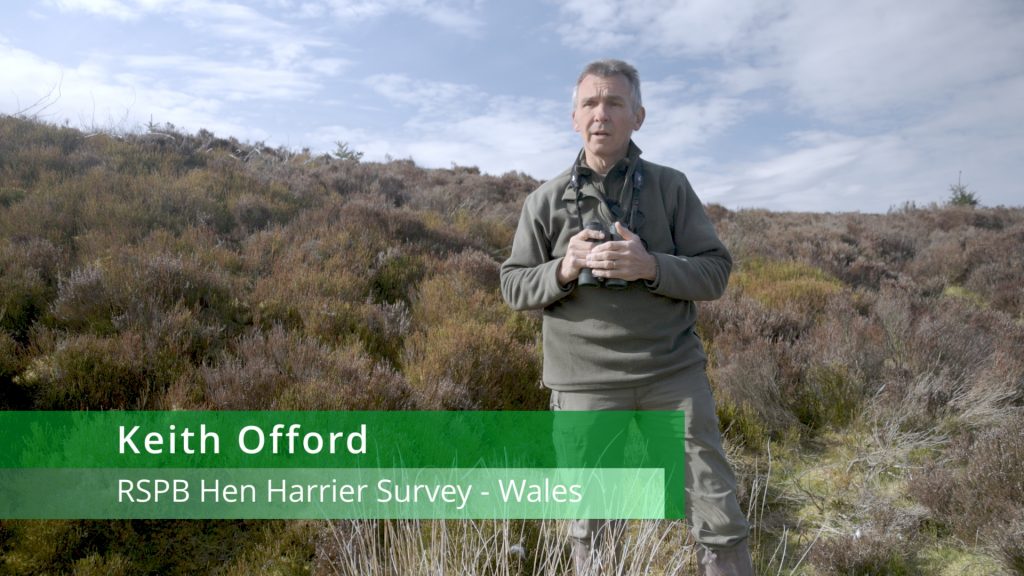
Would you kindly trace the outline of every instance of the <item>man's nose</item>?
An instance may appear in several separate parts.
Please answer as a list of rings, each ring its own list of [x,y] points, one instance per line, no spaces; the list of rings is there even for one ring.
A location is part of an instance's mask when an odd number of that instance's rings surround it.
[[[594,113],[594,119],[600,122],[605,122],[608,118],[607,109],[604,103],[599,103],[595,106]]]

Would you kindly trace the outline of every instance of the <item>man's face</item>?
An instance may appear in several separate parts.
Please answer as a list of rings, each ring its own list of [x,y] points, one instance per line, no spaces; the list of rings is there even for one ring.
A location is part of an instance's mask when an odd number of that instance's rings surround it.
[[[626,155],[632,133],[642,125],[645,113],[642,107],[634,111],[632,93],[629,82],[624,76],[617,74],[609,77],[587,76],[578,85],[576,104],[572,114],[574,129],[581,134],[588,161],[599,159],[607,164],[606,168]]]

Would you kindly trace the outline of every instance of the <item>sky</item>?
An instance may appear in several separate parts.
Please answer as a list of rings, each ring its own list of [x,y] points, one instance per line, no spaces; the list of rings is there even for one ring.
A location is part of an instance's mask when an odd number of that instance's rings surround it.
[[[628,3],[624,0],[258,0],[250,2],[179,0],[45,0],[5,2],[0,27],[0,114],[19,114],[87,130],[142,131],[151,123],[299,150],[330,152],[342,141],[369,161],[410,158],[423,167],[475,166],[492,175],[518,170],[544,181],[570,166],[581,144],[571,125],[571,94],[577,75],[588,61],[612,57],[630,61],[640,72],[647,120],[633,138],[648,160],[683,170],[703,200],[735,209],[762,208],[778,211],[883,212],[912,202],[920,206],[948,201],[951,185],[961,181],[987,206],[1024,204],[1024,0],[650,0]]]

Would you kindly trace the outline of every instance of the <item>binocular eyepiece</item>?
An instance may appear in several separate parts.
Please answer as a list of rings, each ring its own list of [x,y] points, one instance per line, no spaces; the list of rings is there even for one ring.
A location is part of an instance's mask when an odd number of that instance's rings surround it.
[[[584,268],[580,272],[578,279],[578,286],[595,286],[618,290],[626,288],[628,284],[626,280],[619,278],[600,278],[594,276],[592,270],[588,268]],[[607,235],[605,240],[591,240],[595,244],[600,244],[607,241],[622,240],[619,236],[615,234],[614,224],[611,230],[606,230],[601,222],[595,220],[588,223],[585,229],[603,232]]]

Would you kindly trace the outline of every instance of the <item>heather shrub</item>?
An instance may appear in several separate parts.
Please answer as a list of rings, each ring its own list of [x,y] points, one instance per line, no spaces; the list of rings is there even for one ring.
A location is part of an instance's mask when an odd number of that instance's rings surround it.
[[[301,244],[281,245],[281,256],[270,262],[255,265],[270,269],[260,276],[248,296],[253,323],[267,331],[277,324],[289,330],[295,330],[329,344],[338,345],[360,341],[367,352],[375,358],[399,365],[404,338],[411,322],[405,295],[415,287],[413,277],[419,274],[419,266],[402,269],[400,251],[380,252],[377,259],[380,264],[374,270],[372,265],[359,270],[350,267],[353,258],[346,258],[345,253],[334,249],[339,241],[345,241],[348,236],[343,233],[324,240],[310,240]],[[411,258],[406,261],[421,261]]]
[[[21,362],[19,358],[18,344],[10,334],[5,330],[0,330],[0,381],[5,388],[13,376],[20,371]]]
[[[410,330],[411,322],[408,307],[402,302],[380,304],[366,302],[358,306],[348,306],[343,303],[342,322],[349,322],[345,325],[337,324],[329,326],[319,323],[312,323],[308,332],[328,342],[343,343],[359,342],[368,355],[376,361],[382,361],[395,368],[400,367],[404,346],[404,340]],[[326,328],[327,333],[319,329]]]
[[[27,188],[34,184],[41,176],[49,172],[62,171],[72,172],[68,159],[72,158],[85,141],[81,132],[75,129],[38,122],[33,122],[7,116],[0,116],[0,180],[21,187]]]
[[[951,401],[951,406],[957,415],[958,421],[970,428],[980,429],[994,426],[1016,413],[1024,403],[1024,357],[1012,351],[1012,346],[1007,346],[990,355],[979,369],[973,373],[968,386]]]
[[[131,561],[122,554],[116,553],[101,555],[97,552],[76,561],[73,566],[73,573],[77,576],[128,576],[132,574],[133,568]]]
[[[369,271],[371,277],[370,284],[370,296],[375,301],[388,304],[399,302],[408,303],[411,290],[425,274],[427,268],[427,264],[424,258],[403,254],[401,249],[389,248],[388,250],[378,253],[373,266]]]
[[[784,397],[784,384],[781,380],[779,365],[779,346],[764,340],[757,340],[734,352],[730,348],[732,344],[723,337],[716,341],[718,364],[708,373],[713,387],[721,427],[732,440],[750,447],[762,446],[770,438],[780,438],[798,423]]]
[[[246,576],[254,574],[291,575],[299,576],[311,574],[311,559],[315,553],[314,542],[317,535],[315,530],[317,523],[310,521],[253,522],[245,535],[247,542],[244,547],[240,547],[236,555],[215,571],[226,576]]]
[[[58,271],[64,260],[60,250],[49,241],[33,238],[15,242],[7,238],[0,238],[0,329],[5,329],[17,340],[24,341],[32,324],[43,315],[50,300],[55,296]]]
[[[0,329],[0,409],[17,408],[23,408],[27,401],[23,390],[19,387],[15,386],[14,379],[24,368],[25,362],[19,346],[15,340],[6,330]],[[0,547],[2,547],[2,538],[0,538]]]
[[[231,353],[225,353],[217,364],[200,368],[207,406],[218,409],[253,410],[384,410],[409,408],[413,406],[408,388],[401,376],[388,368],[376,365],[357,347],[336,348],[277,327],[267,333],[253,332],[240,339]]]
[[[843,526],[810,548],[809,561],[823,574],[872,576],[878,574],[908,575],[921,573],[917,557],[925,541],[922,537],[922,528],[927,521],[927,511],[919,506],[909,506],[897,499],[872,492],[863,491],[857,498],[854,511],[845,513]],[[877,446],[875,450],[887,450],[886,446]],[[896,447],[897,452],[906,448]]]
[[[500,219],[482,216],[465,210],[458,210],[452,219],[452,230],[469,240],[471,244],[491,254],[504,256],[510,246],[518,220],[513,217],[507,217]]]
[[[876,257],[887,264],[886,269],[901,271],[907,263],[914,259],[917,251],[915,238],[903,230],[883,229],[877,230],[868,238],[867,249]]]
[[[764,232],[770,230],[772,226],[769,213],[763,210],[745,209],[720,215],[722,216],[716,223],[716,229],[720,237],[736,259],[755,258],[770,258],[765,251],[771,247],[765,240]]]
[[[518,340],[532,342],[539,331],[539,324],[534,321],[531,315],[512,312],[502,300],[498,288],[498,263],[479,252],[470,251],[450,257],[438,267],[436,274],[421,282],[413,299],[412,314],[413,323],[419,330],[456,320],[485,322],[501,324]]]
[[[1003,566],[1010,574],[1019,575],[1024,574],[1024,518],[1018,517],[997,539],[997,555]]]
[[[504,326],[473,320],[452,319],[433,326],[429,330],[416,332],[407,341],[405,371],[423,406],[436,409],[521,410],[546,409],[548,393],[540,384],[540,362],[534,346],[517,340]]]
[[[915,311],[921,307],[920,299],[915,295],[895,285],[887,284],[877,294],[871,314],[875,323],[881,327],[885,349],[885,365],[887,376],[905,380],[910,374],[912,359],[912,342]]]
[[[246,193],[228,203],[234,220],[241,226],[246,234],[266,228],[275,221],[275,208],[277,208],[272,201],[251,193]]]
[[[56,348],[33,359],[26,370],[15,379],[15,383],[26,388],[34,399],[37,408],[51,410],[141,409],[146,406],[155,384],[138,352],[142,345],[142,336],[128,332],[109,337],[82,335],[70,336],[58,343]]]
[[[469,273],[451,271],[446,273],[440,272],[425,280],[419,285],[413,300],[412,319],[416,327],[425,329],[458,319],[463,320],[475,319],[486,322],[500,322],[511,315],[507,313],[494,285],[488,289],[477,284]]]
[[[362,242],[363,246],[373,246],[371,258],[397,244],[412,253],[423,253],[437,255],[444,255],[461,250],[466,242],[452,233],[447,222],[436,223],[425,214],[406,209],[397,209],[370,202],[365,198],[357,196],[342,205],[338,211],[338,217],[346,229],[353,233],[353,242]]]
[[[806,381],[796,390],[797,394],[792,401],[794,415],[802,423],[814,430],[828,426],[843,427],[856,417],[864,396],[863,384],[857,381],[846,365],[819,365],[810,366],[805,373]]]
[[[922,279],[932,277],[940,279],[946,284],[959,284],[965,280],[971,264],[968,260],[966,252],[963,248],[966,239],[963,234],[956,231],[945,231],[936,229],[930,231],[926,240],[922,241],[923,246],[919,250],[913,262],[908,265],[908,273],[913,277]]]
[[[95,263],[74,269],[66,276],[60,278],[57,295],[50,307],[50,314],[55,323],[69,329],[77,331],[89,331],[99,334],[110,334],[115,331],[114,322],[115,317],[120,311],[117,306],[115,297],[104,281],[104,270]]]
[[[180,303],[164,309],[151,303],[133,310],[132,315],[118,317],[116,331],[92,335],[93,341],[108,343],[95,349],[85,348],[93,355],[78,359],[73,365],[79,370],[94,373],[96,378],[113,378],[112,382],[98,382],[91,386],[108,386],[125,389],[119,397],[126,405],[103,403],[108,406],[154,408],[154,402],[159,403],[165,389],[182,380],[193,377],[194,366],[210,361],[225,344],[225,331],[222,325],[204,322],[197,311]],[[20,380],[37,392],[44,391],[36,402],[55,403],[52,389],[60,380],[70,378],[73,374],[44,363],[49,369],[42,374],[28,370]],[[32,344],[38,349],[60,350],[65,344],[51,332],[37,331]],[[59,367],[81,355],[76,353],[69,359],[60,353],[53,362]],[[116,355],[106,358],[101,356],[117,342]],[[114,392],[92,391],[90,395],[100,394],[98,401]],[[77,338],[89,343],[90,335],[80,334]],[[83,386],[88,384],[84,375],[77,378]],[[66,399],[57,403],[67,405]],[[56,380],[54,374],[62,374]]]
[[[887,534],[872,531],[859,536],[846,534],[818,542],[812,550],[810,560],[822,574],[840,576],[873,576],[883,574],[893,576],[907,576],[920,573],[915,563],[915,548],[902,541]]]
[[[738,291],[729,290],[722,300],[702,304],[697,328],[708,356],[708,374],[714,391],[720,424],[730,439],[746,446],[761,446],[770,438],[781,438],[797,425],[797,420],[787,405],[785,388],[791,364],[786,358],[790,355],[789,342],[794,341],[805,328],[793,310],[768,310],[751,298],[738,295]]]
[[[216,521],[204,520],[182,521],[122,520],[108,521],[8,521],[11,533],[0,569],[13,574],[163,574],[173,576],[220,572],[223,565],[238,557],[254,544],[257,523],[241,521]],[[154,550],[173,550],[175,553],[153,553]],[[281,523],[274,522],[261,524],[277,525]]]
[[[1008,262],[989,263],[976,267],[970,274],[965,284],[967,289],[984,296],[986,301],[995,309],[1004,311],[1019,317],[1024,317],[1024,285],[1021,272]]]
[[[251,301],[250,308],[272,320],[287,316],[298,316],[305,320],[318,313],[317,306],[323,299],[346,303],[363,302],[370,293],[370,283],[366,273],[373,260],[368,258],[362,268],[356,269],[353,264],[358,265],[362,257],[344,249],[348,237],[345,232],[326,238],[314,238],[303,241],[299,239],[282,247],[276,257],[260,266],[267,270],[259,274],[249,295]]]
[[[37,269],[30,268],[0,270],[0,328],[7,330],[19,338],[24,338],[33,322],[42,314],[53,292],[43,279]]]
[[[88,529],[83,522],[55,520],[57,521],[5,521],[6,540],[4,547],[3,563],[0,567],[12,574],[44,574],[54,570],[67,570],[80,555],[79,548],[88,541]]]
[[[1024,331],[1020,325],[999,312],[983,309],[961,299],[940,298],[941,305],[924,308],[908,323],[906,317],[902,320],[900,358],[902,365],[891,367],[886,377],[886,385],[879,407],[890,412],[905,415],[907,425],[928,427],[935,419],[955,416],[978,421],[1020,402],[1019,379],[1024,374],[1019,363],[1010,359],[1017,357],[1024,344]]]
[[[934,512],[934,519],[965,542],[993,542],[1013,529],[1013,519],[1024,516],[1024,420],[1019,413],[1001,425],[980,432],[962,434],[949,452],[948,461],[932,461],[910,480],[909,494]]]
[[[735,438],[751,446],[761,445],[767,438],[780,438],[800,430],[814,431],[828,426],[841,427],[852,421],[883,371],[886,350],[883,331],[868,314],[873,302],[846,291],[818,270],[796,263],[763,263],[755,260],[753,265],[741,267],[738,283],[720,300],[702,305],[697,329],[705,343],[722,426]]]
[[[722,335],[727,335],[729,339],[739,344],[749,344],[761,339],[771,342],[794,342],[810,327],[811,319],[795,308],[786,306],[780,309],[768,309],[753,299],[739,294],[739,291],[730,289],[723,298],[710,302],[700,303],[697,330],[711,354],[716,354],[715,343]]]
[[[439,266],[435,275],[422,281],[413,300],[411,319],[415,332],[407,340],[406,352],[403,364],[411,382],[428,405],[437,407],[487,409],[538,409],[545,405],[546,392],[539,387],[540,371],[539,355],[535,342],[540,327],[535,316],[512,312],[502,301],[498,292],[498,264],[489,257],[477,251],[467,251],[450,257]]]
[[[467,283],[483,290],[492,290],[498,287],[500,283],[500,263],[490,256],[478,250],[468,249],[452,255],[445,260],[441,274],[456,274],[465,279]]]
[[[408,302],[412,290],[431,264],[434,254],[445,254],[459,244],[457,240],[445,233],[432,233],[411,214],[353,202],[343,204],[331,203],[325,212],[300,216],[285,229],[252,237],[246,250],[246,258],[259,274],[258,284],[252,292],[257,304],[276,301],[286,305],[310,298],[322,297],[348,302],[362,302],[368,299],[380,303]]]
[[[0,208],[6,208],[20,201],[25,198],[26,194],[24,189],[13,187],[0,187]]]
[[[132,296],[141,293],[147,295],[166,309],[180,302],[226,324],[245,323],[245,310],[239,306],[236,296],[238,285],[231,276],[220,269],[206,266],[193,257],[184,257],[172,254],[157,254],[124,263],[122,268],[114,270],[115,281],[129,304],[139,301]]]
[[[221,267],[204,264],[195,256],[183,256],[158,250],[128,249],[110,257],[106,262],[90,264],[74,270],[60,282],[58,294],[51,308],[52,321],[63,328],[106,334],[125,324],[144,322],[153,310],[169,310],[179,305],[194,310],[205,322],[230,328],[246,324],[248,312],[238,299],[241,284]]]
[[[837,295],[829,299],[823,313],[823,320],[815,325],[792,346],[794,377],[799,384],[788,394],[794,413],[800,422],[812,429],[819,429],[828,426],[840,428],[850,423],[861,413],[864,401],[875,392],[884,371],[885,353],[884,335],[880,326],[869,317],[856,310],[847,295]]]

